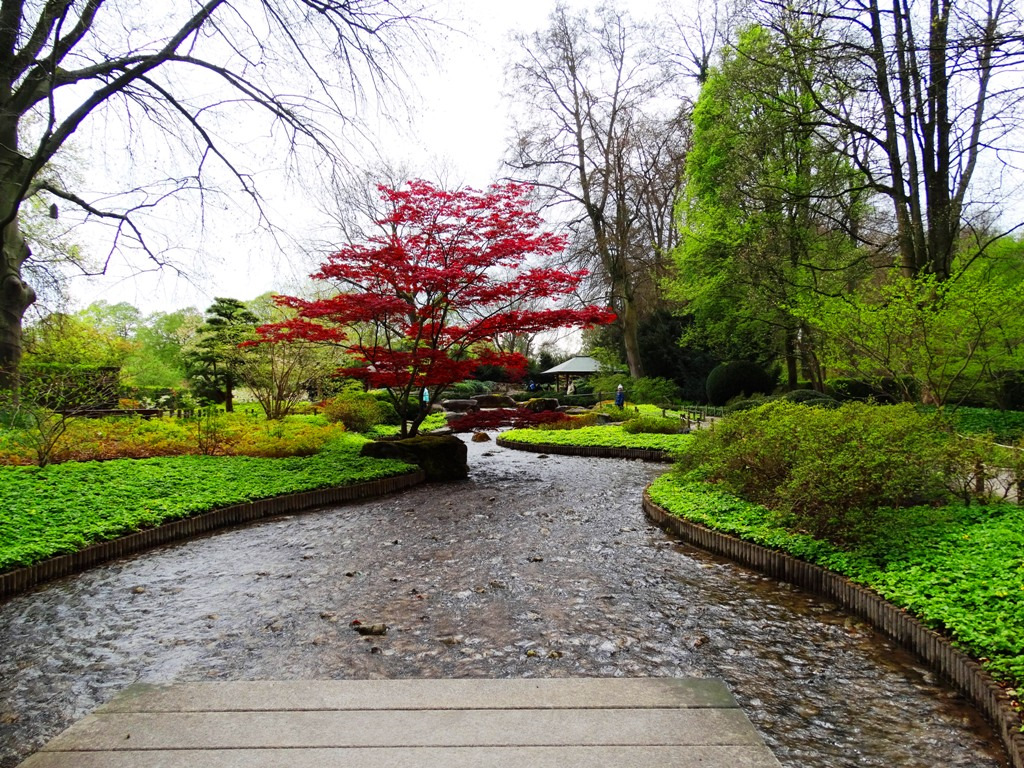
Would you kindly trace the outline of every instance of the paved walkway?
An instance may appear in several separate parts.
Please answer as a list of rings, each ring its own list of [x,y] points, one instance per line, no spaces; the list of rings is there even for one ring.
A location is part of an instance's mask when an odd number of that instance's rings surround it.
[[[264,768],[368,766],[375,768],[662,768],[778,768],[778,764],[721,681],[702,679],[640,678],[445,680],[386,680],[199,683],[132,687],[64,732],[20,765],[24,768]]]

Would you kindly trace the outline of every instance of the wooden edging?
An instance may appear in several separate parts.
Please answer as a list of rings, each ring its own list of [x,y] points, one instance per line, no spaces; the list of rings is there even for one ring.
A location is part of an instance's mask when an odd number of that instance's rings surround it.
[[[971,701],[994,725],[1009,755],[1013,768],[1024,768],[1024,734],[1020,730],[1020,716],[1010,707],[1010,698],[976,660],[953,647],[947,638],[925,627],[920,621],[871,590],[855,583],[840,574],[781,552],[767,548],[674,516],[653,502],[645,489],[643,497],[643,508],[648,517],[661,527],[697,547],[726,557],[774,578],[792,583],[808,591],[836,602],[852,613],[864,619],[902,646],[916,653]]]
[[[540,453],[588,457],[638,459],[646,461],[659,462],[670,462],[674,460],[671,453],[662,450],[652,449],[597,446],[580,446],[530,443],[508,440],[499,435],[496,441],[497,445],[513,449]]]
[[[75,552],[50,558],[37,564],[0,574],[0,600],[28,590],[38,584],[83,570],[95,565],[174,541],[185,539],[217,529],[245,523],[267,517],[384,495],[424,482],[426,473],[419,471],[350,485],[331,487],[236,504],[202,513],[108,541],[98,543]]]

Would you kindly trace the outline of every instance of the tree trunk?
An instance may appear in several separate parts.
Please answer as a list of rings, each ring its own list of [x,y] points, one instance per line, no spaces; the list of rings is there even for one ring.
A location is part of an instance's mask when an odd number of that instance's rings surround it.
[[[797,355],[797,342],[795,329],[788,327],[785,329],[784,350],[787,372],[787,390],[792,391],[798,388],[799,382],[799,375]]]
[[[22,323],[25,312],[36,299],[35,291],[21,278],[20,268],[28,255],[28,248],[15,220],[4,229],[0,262],[0,389],[13,388],[22,356]]]
[[[645,375],[640,353],[638,337],[639,315],[635,302],[624,298],[621,322],[628,368],[631,378],[641,378]]]

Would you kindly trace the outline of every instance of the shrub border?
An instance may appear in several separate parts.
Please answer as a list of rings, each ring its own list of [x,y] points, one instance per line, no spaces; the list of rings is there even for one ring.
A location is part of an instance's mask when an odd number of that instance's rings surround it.
[[[125,556],[222,528],[243,524],[267,517],[310,510],[315,508],[385,495],[422,483],[427,479],[423,470],[343,486],[336,486],[240,503],[197,514],[114,539],[97,543],[72,553],[52,557],[35,564],[0,574],[0,601],[27,591],[37,585],[58,578]]]
[[[532,452],[587,457],[637,459],[654,462],[671,462],[675,459],[669,452],[657,449],[650,449],[603,446],[583,446],[531,443],[507,440],[499,435],[495,443],[501,447]]]
[[[885,600],[874,591],[857,584],[838,573],[789,555],[674,516],[652,501],[646,488],[643,495],[643,510],[653,522],[690,544],[725,557],[772,577],[792,583],[807,591],[832,600],[868,622],[903,647],[912,651],[928,662],[931,668],[951,683],[983,713],[996,728],[1014,768],[1024,768],[1024,734],[1020,730],[1020,717],[1010,706],[1010,698],[978,662],[952,645],[948,638],[928,628],[904,610]]]

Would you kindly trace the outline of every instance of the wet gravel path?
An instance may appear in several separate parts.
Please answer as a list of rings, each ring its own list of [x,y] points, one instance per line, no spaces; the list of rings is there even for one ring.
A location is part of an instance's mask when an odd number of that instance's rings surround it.
[[[133,682],[216,680],[431,677],[692,676],[723,678],[783,764],[795,768],[871,766],[988,768],[1007,765],[993,733],[954,692],[937,684],[922,664],[832,605],[677,543],[644,520],[639,491],[664,468],[630,461],[537,456],[488,445],[470,444],[471,479],[461,484],[425,486],[385,499],[274,520],[154,551],[89,571],[0,604],[0,768],[10,768],[69,724]],[[390,626],[383,637],[362,637],[349,626],[353,620]]]

